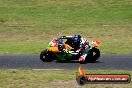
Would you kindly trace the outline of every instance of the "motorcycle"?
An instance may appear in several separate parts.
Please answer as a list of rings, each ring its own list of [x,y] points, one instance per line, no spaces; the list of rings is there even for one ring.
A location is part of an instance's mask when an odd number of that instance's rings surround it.
[[[58,38],[54,38],[49,44],[47,48],[48,49],[43,50],[40,54],[40,59],[44,62],[50,62],[54,60],[56,60],[60,62],[62,61],[66,61],[77,60],[81,63],[94,62],[100,57],[100,52],[98,48],[97,48],[100,44],[100,42],[98,41],[89,41],[84,38],[80,38],[82,37],[80,35],[77,35],[73,36],[62,36]],[[74,40],[75,38],[76,40],[76,41]]]

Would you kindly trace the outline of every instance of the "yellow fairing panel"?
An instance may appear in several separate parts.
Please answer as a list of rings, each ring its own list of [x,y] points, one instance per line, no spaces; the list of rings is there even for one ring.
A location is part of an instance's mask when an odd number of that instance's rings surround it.
[[[48,48],[48,51],[54,52],[58,53],[56,52],[60,52],[58,49],[58,47],[53,47],[55,46]]]
[[[66,48],[69,52],[71,49],[75,49],[73,48],[67,44],[64,44],[65,50]]]

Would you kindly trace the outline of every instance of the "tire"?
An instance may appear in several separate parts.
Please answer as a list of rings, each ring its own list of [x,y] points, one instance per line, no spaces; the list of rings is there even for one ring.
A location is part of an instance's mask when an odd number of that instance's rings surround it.
[[[76,78],[76,80],[79,85],[82,85],[86,84],[87,80],[84,76],[80,76]]]
[[[86,62],[92,62],[92,63],[96,61],[100,56],[100,52],[99,49],[98,49],[94,47],[89,51],[88,57],[87,55],[86,60]]]
[[[52,53],[46,50],[45,50],[41,52],[40,55],[40,59],[44,62],[49,62],[53,61],[52,54]]]

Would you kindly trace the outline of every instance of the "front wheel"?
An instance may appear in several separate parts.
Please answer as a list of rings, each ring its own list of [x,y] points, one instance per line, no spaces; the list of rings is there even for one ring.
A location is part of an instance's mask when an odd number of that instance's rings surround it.
[[[98,49],[94,47],[89,51],[89,52],[88,56],[86,58],[87,62],[94,62],[100,57],[100,53],[99,49]]]
[[[41,52],[40,55],[40,59],[44,62],[50,62],[54,59],[52,57],[52,53],[46,50],[45,50]]]

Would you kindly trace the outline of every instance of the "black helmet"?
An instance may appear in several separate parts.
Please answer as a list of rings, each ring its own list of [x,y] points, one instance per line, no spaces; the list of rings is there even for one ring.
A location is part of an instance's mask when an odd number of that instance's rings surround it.
[[[79,41],[81,37],[80,35],[76,35],[71,38],[75,41],[73,42],[75,42]]]
[[[76,35],[78,36],[78,40],[79,39],[82,37],[80,35]]]

